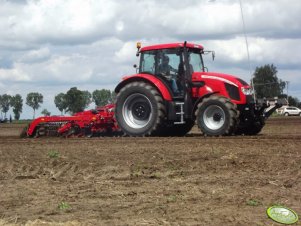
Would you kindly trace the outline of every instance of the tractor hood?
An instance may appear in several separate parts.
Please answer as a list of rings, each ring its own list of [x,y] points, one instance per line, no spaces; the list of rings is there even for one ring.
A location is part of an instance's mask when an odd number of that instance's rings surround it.
[[[227,83],[233,85],[237,87],[248,86],[249,86],[249,84],[243,80],[237,77],[232,75],[215,72],[194,72],[192,76],[192,81],[205,80],[214,80]]]

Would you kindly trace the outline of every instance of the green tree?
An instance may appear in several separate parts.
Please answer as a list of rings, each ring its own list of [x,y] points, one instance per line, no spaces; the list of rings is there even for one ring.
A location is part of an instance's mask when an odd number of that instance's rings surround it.
[[[51,115],[51,111],[50,113],[47,109],[43,109],[41,113],[42,114],[45,116],[50,116]]]
[[[90,92],[86,91],[82,91],[83,93],[84,98],[85,102],[85,108],[89,106],[92,102],[92,96]]]
[[[256,67],[256,69],[254,73],[254,76],[253,83],[257,98],[272,97],[277,97],[282,94],[285,87],[286,87],[286,83],[277,77],[277,69],[273,64],[269,65],[270,64],[260,67]]]
[[[20,115],[22,112],[23,104],[23,100],[20,94],[16,94],[16,95],[12,97],[11,101],[11,105],[13,108],[14,116],[15,120],[19,120],[20,119]]]
[[[111,102],[109,103],[114,103],[116,100],[117,95],[116,95],[115,91],[112,91],[111,94]]]
[[[91,102],[91,94],[87,91],[82,91],[77,89],[77,87],[73,87],[65,94],[66,108],[66,112],[70,112],[72,114],[83,111]]]
[[[112,102],[112,92],[110,90],[102,89],[100,90],[94,90],[92,94],[92,98],[96,106],[103,106],[107,104]]]
[[[2,95],[0,99],[0,103],[2,110],[2,111],[4,114],[4,118],[6,118],[6,114],[8,111],[10,106],[11,98],[13,97],[9,96],[11,95],[6,94]]]
[[[55,96],[54,102],[57,108],[60,110],[61,114],[62,116],[64,111],[65,110],[67,109],[67,106],[65,98],[65,94],[63,93],[59,93],[59,94]]]
[[[298,106],[299,102],[300,102],[298,98],[290,96],[288,96],[288,100],[289,106]]]
[[[27,94],[26,103],[27,105],[33,108],[34,112],[33,114],[33,118],[35,118],[35,112],[38,108],[39,110],[40,104],[44,103],[43,102],[43,95],[39,93],[35,92],[31,92],[33,93],[29,93]]]

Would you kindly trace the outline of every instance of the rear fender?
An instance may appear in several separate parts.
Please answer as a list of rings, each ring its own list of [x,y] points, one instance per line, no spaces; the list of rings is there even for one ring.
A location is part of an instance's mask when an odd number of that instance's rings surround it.
[[[126,85],[132,82],[141,81],[143,81],[152,85],[160,92],[164,100],[168,101],[172,101],[172,95],[170,91],[162,81],[154,76],[155,75],[145,74],[135,74],[137,75],[130,76],[123,78],[123,81],[119,83],[115,89],[115,93],[119,93],[120,90]]]

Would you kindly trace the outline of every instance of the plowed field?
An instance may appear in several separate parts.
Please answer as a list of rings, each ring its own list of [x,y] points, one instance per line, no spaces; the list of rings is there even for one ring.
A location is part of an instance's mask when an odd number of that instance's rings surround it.
[[[24,125],[12,124],[0,124],[0,224],[21,225],[165,225],[278,225],[266,216],[266,208],[274,204],[281,204],[291,208],[301,215],[301,117],[270,118],[259,136],[244,136],[213,138],[203,137],[195,127],[186,137],[166,138],[151,137],[145,138],[117,137],[83,138],[72,138],[68,139],[58,138],[20,139],[18,135]]]

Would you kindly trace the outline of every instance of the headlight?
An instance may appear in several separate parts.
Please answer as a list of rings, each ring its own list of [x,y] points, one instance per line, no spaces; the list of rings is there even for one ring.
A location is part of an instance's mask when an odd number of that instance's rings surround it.
[[[243,93],[243,94],[248,95],[252,95],[253,93],[253,92],[252,88],[248,88],[242,87],[241,90]]]

